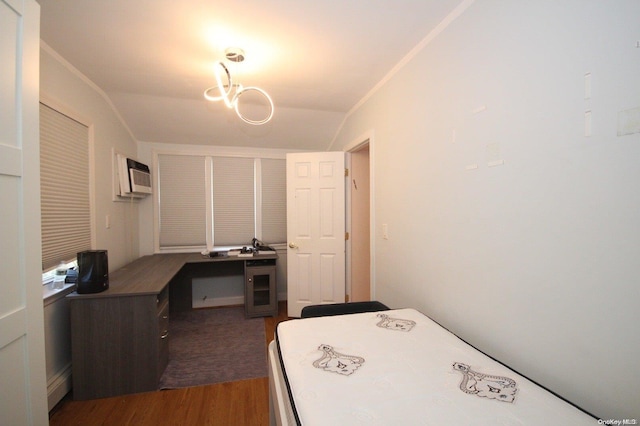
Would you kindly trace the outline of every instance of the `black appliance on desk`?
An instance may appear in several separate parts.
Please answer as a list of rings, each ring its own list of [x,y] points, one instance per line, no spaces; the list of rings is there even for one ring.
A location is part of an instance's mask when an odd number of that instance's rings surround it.
[[[107,250],[90,250],[77,253],[78,273],[76,292],[79,294],[97,293],[109,289],[108,264],[108,259]]]
[[[266,245],[261,241],[256,238],[252,238],[252,246],[255,252],[264,251],[271,251],[275,252],[275,249],[267,245]]]

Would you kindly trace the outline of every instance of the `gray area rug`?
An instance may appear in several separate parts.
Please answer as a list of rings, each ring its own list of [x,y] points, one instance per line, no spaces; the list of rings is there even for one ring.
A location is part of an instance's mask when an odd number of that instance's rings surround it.
[[[199,309],[171,315],[169,326],[170,339],[169,350],[169,363],[160,381],[160,389],[181,388],[264,377],[268,375],[267,366],[264,320],[260,318],[246,319],[242,307]]]

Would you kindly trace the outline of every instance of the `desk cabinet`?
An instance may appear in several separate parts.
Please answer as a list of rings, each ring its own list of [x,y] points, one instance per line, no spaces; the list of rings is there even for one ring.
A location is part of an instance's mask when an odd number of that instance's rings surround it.
[[[158,313],[157,317],[158,325],[158,362],[156,370],[156,387],[169,361],[169,308],[168,291],[163,291],[158,299]]]
[[[155,295],[123,295],[111,297],[70,298],[70,305],[72,336],[72,374],[74,399],[81,400],[107,397],[123,394],[157,390],[159,380],[168,362],[168,316],[169,312],[168,287]]]
[[[277,300],[275,275],[276,255],[258,256],[252,259],[227,258],[221,259],[204,258],[198,253],[177,253],[144,256],[111,273],[109,289],[97,294],[68,294],[71,323],[73,399],[82,400],[157,390],[159,381],[169,361],[169,313],[192,309],[191,279],[195,277],[231,273],[245,273],[247,316],[277,315]]]
[[[267,260],[246,261],[245,266],[245,313],[248,317],[271,316],[276,316],[278,312],[276,282],[276,266],[275,259],[269,259]]]

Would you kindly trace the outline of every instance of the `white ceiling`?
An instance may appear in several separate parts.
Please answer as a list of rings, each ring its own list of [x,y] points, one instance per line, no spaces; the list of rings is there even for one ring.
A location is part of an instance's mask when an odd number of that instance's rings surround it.
[[[328,147],[347,113],[357,103],[458,4],[462,0],[228,0],[38,0],[41,6],[41,39],[106,93],[137,140],[151,142],[323,150]],[[215,84],[212,72],[212,62],[223,59],[226,47],[244,48],[246,59],[231,75],[244,85],[260,87],[270,94],[275,104],[275,117],[267,125],[255,126],[244,123],[220,102],[212,103],[203,99],[203,90]]]

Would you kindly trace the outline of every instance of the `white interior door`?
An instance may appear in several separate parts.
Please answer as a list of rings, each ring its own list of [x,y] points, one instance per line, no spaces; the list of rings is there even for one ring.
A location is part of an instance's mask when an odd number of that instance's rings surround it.
[[[0,0],[0,217],[0,272],[0,406],[0,425],[40,425],[48,423],[46,385],[40,242],[39,125],[39,5],[33,0]]]
[[[322,152],[320,153],[301,153],[287,154],[287,236],[288,240],[287,259],[287,280],[288,316],[299,317],[304,306],[325,303],[342,303],[345,299],[345,152]]]

